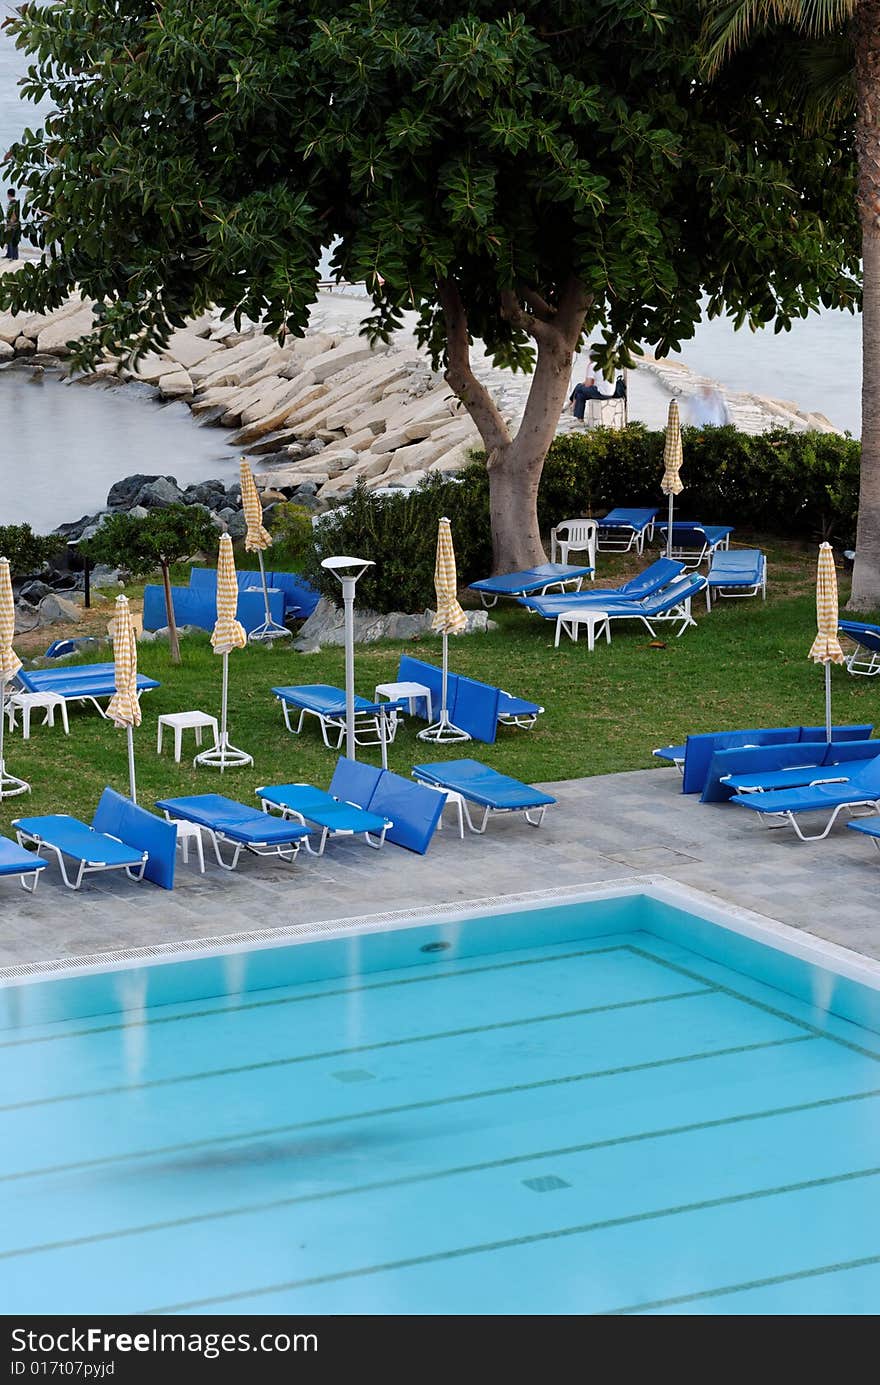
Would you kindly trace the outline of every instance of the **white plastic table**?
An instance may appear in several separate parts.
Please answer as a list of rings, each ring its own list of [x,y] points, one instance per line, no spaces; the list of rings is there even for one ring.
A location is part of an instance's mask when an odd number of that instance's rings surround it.
[[[589,652],[594,650],[596,638],[604,632],[607,644],[611,642],[610,622],[605,611],[582,608],[557,615],[557,620],[554,645],[558,648],[562,632],[570,636],[573,642],[577,642],[581,625],[586,629]]]
[[[158,720],[157,753],[162,752],[164,726],[174,731],[174,760],[179,763],[181,759],[183,731],[192,728],[195,732],[196,745],[201,745],[203,728],[208,727],[212,729],[215,744],[219,741],[218,718],[199,711],[190,711],[178,713],[161,715]]]
[[[176,846],[180,849],[184,864],[188,864],[190,841],[194,844],[200,872],[205,874],[205,865],[201,829],[199,825],[195,823],[178,819],[170,819],[172,825],[176,828],[177,838]]]
[[[11,732],[15,729],[15,714],[16,710],[21,711],[23,739],[28,741],[30,734],[31,714],[33,710],[41,710],[45,713],[43,724],[53,728],[56,709],[60,712],[65,734],[70,734],[66,701],[62,696],[49,692],[36,692],[14,691],[7,696],[5,709]]]
[[[374,701],[378,701],[381,697],[393,701],[408,699],[410,715],[415,715],[415,700],[422,698],[426,700],[427,708],[427,718],[429,723],[433,721],[432,695],[430,689],[426,686],[417,682],[409,681],[383,683],[376,686],[374,692]]]

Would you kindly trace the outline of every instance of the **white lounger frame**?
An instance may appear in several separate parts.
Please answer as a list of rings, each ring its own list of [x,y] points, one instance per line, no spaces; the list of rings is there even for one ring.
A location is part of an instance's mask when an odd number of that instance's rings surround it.
[[[462,822],[466,822],[468,829],[477,834],[485,833],[490,817],[520,812],[529,826],[540,827],[549,804],[535,806],[528,808],[496,808],[479,804],[474,800],[470,800],[462,790],[455,790],[421,777],[413,770],[413,776],[418,783],[446,795],[458,810],[460,836],[464,836]],[[477,825],[473,820],[470,809],[471,804],[483,809],[482,818]],[[533,816],[537,811],[537,819]]]
[[[677,632],[678,639],[690,625],[696,627],[696,621],[690,611],[694,592],[670,608],[664,613],[647,616],[635,609],[631,612],[605,613],[608,624],[608,634],[610,643],[611,621],[637,619],[642,621],[653,638],[657,638],[657,632],[653,629],[652,622],[677,622],[680,626]],[[558,615],[557,620],[557,644],[560,631],[567,634],[576,641],[577,631],[576,625],[573,631],[565,626],[565,615]]]
[[[638,530],[631,526],[615,524],[603,532],[603,521],[598,520],[597,551],[627,553],[635,546],[636,552],[641,555],[646,541],[653,541],[655,525],[654,519],[644,529]]]
[[[577,592],[583,588],[584,577],[559,578],[548,582],[538,590],[531,588],[516,591],[492,593],[483,591],[479,591],[482,604],[485,609],[492,609],[501,598],[517,600],[522,597],[544,596],[550,592],[556,590],[563,592],[570,588]]]
[[[880,799],[856,799],[850,802],[836,805],[833,810],[822,832],[807,835],[803,832],[797,820],[797,812],[790,810],[779,812],[763,812],[758,809],[758,814],[768,828],[780,828],[789,823],[801,841],[808,842],[823,840],[829,835],[840,813],[845,811],[854,817],[865,817],[880,813]],[[814,781],[819,784],[833,782],[846,782],[825,779]],[[797,811],[801,813],[824,811],[820,808]],[[856,812],[858,808],[867,809],[863,812]]]
[[[148,858],[148,852],[142,853],[140,866],[121,865],[70,857],[72,861],[78,861],[78,868],[74,881],[69,878],[65,862],[65,853],[63,849],[34,833],[28,833],[17,827],[16,834],[19,845],[25,848],[28,843],[32,843],[41,852],[47,851],[52,853],[58,864],[64,885],[74,891],[79,889],[85,875],[123,869],[128,877],[137,882],[142,881]],[[110,834],[100,834],[107,836],[123,845],[128,845]]]
[[[299,708],[299,716],[295,726],[292,721],[291,712],[296,712],[298,706],[278,696],[287,730],[296,735],[301,734],[306,716],[312,716],[318,720],[324,744],[328,749],[339,750],[345,737],[346,729],[345,715],[328,715],[305,707]],[[383,713],[361,712],[355,711],[355,744],[361,746],[377,746],[382,744],[382,734],[380,723]],[[393,744],[399,721],[399,711],[395,704],[388,704],[388,711],[385,715],[386,732],[385,737],[386,744]]]
[[[855,637],[848,632],[842,632],[846,638],[852,642],[854,647],[845,657],[845,664],[849,673],[862,676],[874,676],[880,673],[880,651],[870,650],[856,641]]]
[[[718,550],[727,550],[730,545],[730,534],[715,542],[709,542],[707,538],[701,548],[674,547],[669,555],[673,560],[682,562],[689,568],[698,568],[704,560]]]
[[[297,841],[287,844],[262,842],[249,843],[239,842],[217,829],[211,828],[200,822],[194,825],[207,834],[211,842],[217,864],[225,870],[235,871],[243,851],[248,851],[257,856],[264,857],[276,856],[283,860],[294,862],[298,854],[301,842]],[[221,843],[230,845],[233,850],[231,861],[224,861],[220,848]],[[168,822],[176,825],[181,819],[175,817],[165,808],[165,817]],[[182,820],[191,823],[191,818]]]
[[[761,576],[758,582],[752,585],[733,587],[714,586],[714,590],[707,582],[706,591],[706,602],[707,612],[711,611],[712,592],[714,591],[717,598],[722,599],[750,598],[756,596],[760,593],[762,600],[766,601],[767,581],[767,565],[765,557],[762,564]],[[880,658],[878,658],[878,671],[880,671]]]

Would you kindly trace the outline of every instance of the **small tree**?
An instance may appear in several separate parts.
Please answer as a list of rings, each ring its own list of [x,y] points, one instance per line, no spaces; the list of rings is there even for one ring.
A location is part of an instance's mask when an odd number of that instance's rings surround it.
[[[154,510],[143,519],[124,514],[113,515],[104,522],[94,537],[82,546],[83,553],[91,561],[105,562],[119,567],[133,577],[144,577],[159,569],[162,575],[172,663],[180,663],[180,650],[171,590],[170,566],[198,552],[214,553],[218,544],[218,533],[208,514],[198,507],[177,504],[164,509]]]
[[[42,571],[46,564],[62,548],[63,540],[54,535],[44,536],[35,535],[28,523],[19,525],[0,525],[0,555],[8,557],[12,575],[21,577]]]

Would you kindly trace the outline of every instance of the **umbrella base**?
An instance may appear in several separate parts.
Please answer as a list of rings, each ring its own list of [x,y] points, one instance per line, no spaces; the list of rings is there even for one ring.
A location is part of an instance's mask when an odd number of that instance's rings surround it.
[[[4,764],[0,763],[0,800],[7,797],[12,797],[32,791],[29,783],[12,775],[7,772]]]
[[[449,743],[469,741],[473,738],[466,732],[455,726],[450,720],[447,713],[443,712],[438,721],[430,725],[418,733],[418,739],[435,743]]]
[[[247,753],[230,745],[226,740],[222,740],[194,758],[193,765],[217,768],[222,772],[227,768],[241,767],[253,764],[253,757]]]
[[[292,632],[284,626],[278,625],[274,621],[268,620],[252,630],[248,636],[248,642],[258,642],[263,641],[272,642],[278,639],[292,637]]]

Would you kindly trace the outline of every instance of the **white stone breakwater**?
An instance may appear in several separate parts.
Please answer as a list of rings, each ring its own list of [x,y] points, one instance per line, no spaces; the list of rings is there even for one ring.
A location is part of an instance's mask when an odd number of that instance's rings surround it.
[[[250,458],[260,483],[319,509],[340,501],[361,478],[369,490],[412,488],[429,473],[453,474],[464,466],[481,440],[467,413],[413,339],[411,320],[389,345],[372,346],[358,333],[367,298],[356,291],[321,291],[305,336],[280,344],[249,322],[239,329],[213,311],[174,332],[165,351],[145,357],[134,371],[109,358],[81,380],[104,384],[137,379],[153,387],[161,400],[184,400],[197,420],[232,430],[227,443]],[[629,376],[629,416],[662,428],[669,397],[676,394],[686,402],[708,382],[722,393],[731,423],[751,434],[774,428],[837,432],[824,415],[805,411],[793,402],[731,391],[676,362],[646,357]],[[76,295],[54,313],[16,316],[0,314],[0,361],[30,363],[36,368],[63,364],[71,341],[92,327],[91,306]],[[515,428],[528,392],[529,378],[496,368],[478,348],[474,350],[474,370],[492,392],[505,416]],[[579,425],[563,414],[560,432]],[[572,373],[576,380],[587,361],[583,355]]]

